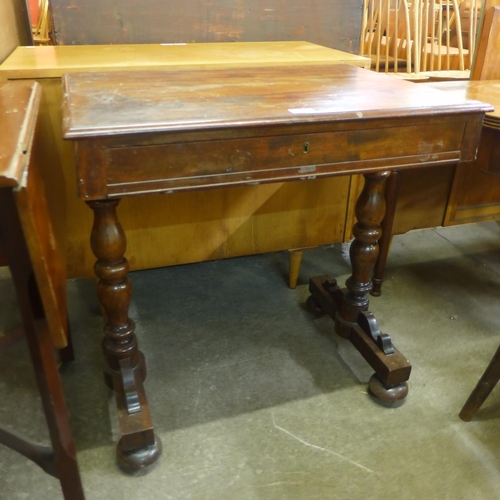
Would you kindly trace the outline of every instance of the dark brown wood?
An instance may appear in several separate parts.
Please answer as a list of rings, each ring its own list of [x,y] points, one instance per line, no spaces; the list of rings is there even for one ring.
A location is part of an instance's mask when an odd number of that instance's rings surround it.
[[[376,262],[373,273],[372,282],[373,286],[370,292],[371,296],[380,296],[382,283],[384,278],[385,268],[392,239],[393,224],[396,211],[396,207],[399,196],[400,186],[401,185],[400,174],[398,171],[392,171],[386,183],[385,196],[386,209],[384,218],[381,224],[382,235],[378,242],[379,248],[379,255]]]
[[[11,272],[19,302],[24,329],[33,365],[52,444],[53,462],[51,467],[47,462],[49,458],[46,451],[41,453],[37,445],[27,442],[22,445],[19,439],[2,440],[3,444],[10,445],[16,450],[32,460],[53,475],[59,478],[65,499],[70,500],[83,500],[84,496],[76,459],[76,453],[70,429],[64,397],[58,371],[55,353],[36,280],[32,263],[24,237],[23,230],[12,190],[8,188],[0,188],[0,232],[5,245]],[[5,432],[1,434],[5,437]]]
[[[113,0],[87,0],[83,2],[68,0],[51,0],[56,44],[68,45],[203,42],[274,41],[303,40],[354,53],[358,53],[362,13],[362,2],[347,2],[343,0],[269,0],[262,2],[247,0],[187,0],[183,2],[172,0],[122,0],[118,3]]]
[[[108,377],[113,380],[120,414],[122,438],[117,451],[120,460],[125,446],[139,454],[147,455],[149,464],[155,459],[154,434],[149,420],[136,420],[148,410],[142,385],[144,365],[138,351],[133,324],[127,314],[130,295],[125,254],[125,237],[116,217],[116,198],[133,195],[288,180],[305,180],[348,173],[363,173],[367,181],[357,206],[356,238],[351,248],[353,272],[347,283],[346,295],[331,281],[326,299],[319,294],[322,307],[331,309],[339,333],[346,335],[374,367],[381,385],[376,395],[390,401],[404,396],[411,365],[393,346],[390,337],[378,329],[375,318],[367,312],[372,268],[378,254],[377,242],[384,213],[384,184],[390,170],[450,164],[469,157],[469,151],[488,105],[422,89],[416,85],[350,66],[308,66],[169,71],[66,74],[63,80],[65,96],[63,111],[64,138],[74,140],[79,193],[96,213],[91,245],[97,258],[96,273],[100,278],[99,297],[108,317],[104,344]],[[470,129],[473,139],[464,139],[464,132]],[[133,469],[133,459],[125,466]]]
[[[43,470],[47,473],[56,478],[58,478],[58,472],[56,469],[56,464],[53,450],[51,447],[38,444],[13,431],[8,431],[0,426],[0,443],[17,452],[34,462]]]
[[[143,355],[138,348],[134,322],[129,318],[128,313],[131,297],[131,285],[127,276],[128,270],[128,262],[124,256],[126,248],[126,237],[117,217],[116,210],[119,200],[102,200],[87,202],[94,213],[94,221],[91,238],[91,246],[96,259],[95,272],[99,280],[97,287],[99,299],[106,316],[106,322],[104,329],[103,351],[106,362],[105,371],[106,384],[115,390],[119,412],[121,437],[117,450],[118,463],[126,472],[136,472],[149,466],[156,461],[161,453],[161,443],[154,433],[143,384],[146,374],[146,366]]]
[[[379,253],[378,244],[381,234],[380,224],[385,214],[385,201],[384,197],[385,181],[390,174],[389,170],[374,174],[365,174],[365,183],[356,205],[356,216],[357,222],[353,229],[354,239],[350,246],[350,256],[353,273],[346,282],[348,291],[342,303],[341,316],[344,321],[350,323],[357,323],[360,312],[368,310],[369,300],[367,295],[372,286],[371,279],[371,274]],[[343,327],[344,323],[337,322],[336,328],[339,333]]]
[[[376,372],[377,377],[385,383],[388,388],[403,384],[410,378],[411,366],[408,360],[394,347],[390,355],[386,355],[375,339],[355,321],[349,324],[343,323],[349,327],[341,331],[342,335],[351,341]],[[337,323],[342,320],[339,314],[344,298],[344,293],[338,286],[335,280],[327,276],[319,276],[310,279],[309,288],[315,303],[321,311],[329,315]]]
[[[492,391],[500,379],[500,347],[499,347],[479,381],[461,410],[459,417],[466,422],[471,420]]]
[[[60,315],[60,290],[61,278],[51,225],[44,190],[36,163],[29,163],[42,87],[32,82],[10,82],[0,87],[0,188],[0,239],[15,287],[20,309],[24,333],[27,341],[49,431],[52,448],[38,445],[4,429],[0,430],[0,442],[22,454],[59,479],[66,500],[83,500],[84,496],[76,459],[76,453],[72,437],[55,355],[54,343],[59,347],[67,346],[66,329],[66,310]]]

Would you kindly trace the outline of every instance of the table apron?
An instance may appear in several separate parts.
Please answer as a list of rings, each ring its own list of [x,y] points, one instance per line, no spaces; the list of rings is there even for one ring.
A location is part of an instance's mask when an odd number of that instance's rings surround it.
[[[455,127],[443,127],[442,123],[430,123],[389,128],[372,128],[356,130],[221,139],[215,140],[202,140],[145,144],[139,134],[136,144],[121,145],[101,143],[94,152],[98,155],[101,166],[98,177],[94,177],[97,171],[88,164],[89,157],[85,153],[85,141],[80,142],[78,149],[83,153],[78,161],[80,194],[86,199],[183,190],[235,185],[250,185],[291,180],[305,180],[328,176],[353,174],[387,169],[420,167],[460,161],[466,123],[459,121]],[[89,146],[96,148],[96,143],[89,142]]]

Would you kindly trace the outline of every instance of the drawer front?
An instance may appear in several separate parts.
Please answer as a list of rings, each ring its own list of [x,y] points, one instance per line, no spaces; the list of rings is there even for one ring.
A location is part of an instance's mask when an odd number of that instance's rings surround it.
[[[106,148],[104,154],[106,165],[106,180],[109,195],[204,187],[220,185],[255,184],[262,182],[312,178],[322,176],[415,165],[434,164],[459,160],[464,128],[463,122],[453,127],[434,122],[426,125],[345,131],[221,140]]]

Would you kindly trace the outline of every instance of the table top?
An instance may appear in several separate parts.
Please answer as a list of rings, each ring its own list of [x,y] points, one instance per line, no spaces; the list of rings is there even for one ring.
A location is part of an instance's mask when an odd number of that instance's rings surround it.
[[[490,106],[453,93],[447,93],[348,65],[304,66],[172,71],[93,73],[72,73],[64,76],[65,97],[63,130],[65,139],[119,135],[132,133],[186,131],[256,126],[283,125],[402,117],[471,112],[492,111]]]
[[[59,77],[70,71],[115,71],[135,69],[145,70],[166,68],[199,67],[271,66],[296,64],[300,65],[344,63],[370,68],[370,59],[365,57],[302,41],[290,41],[288,42],[252,42],[168,44],[64,46],[17,47],[0,67],[0,72],[4,72],[8,78],[40,78]]]
[[[490,128],[500,128],[500,80],[473,80],[468,81],[448,82],[430,82],[421,85],[445,91],[449,94],[453,94],[459,98],[467,98],[485,102],[491,104],[495,109],[487,113],[484,120],[484,125]]]
[[[8,82],[0,83],[0,187],[10,186],[14,187],[22,184],[23,176],[27,166],[28,153],[33,136],[41,93],[41,88],[36,82]]]

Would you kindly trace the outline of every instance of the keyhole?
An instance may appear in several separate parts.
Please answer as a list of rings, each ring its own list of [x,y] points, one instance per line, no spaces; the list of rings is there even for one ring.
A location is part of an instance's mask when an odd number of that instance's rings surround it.
[[[309,151],[309,143],[307,142],[304,143],[303,151],[304,153],[308,153]]]

